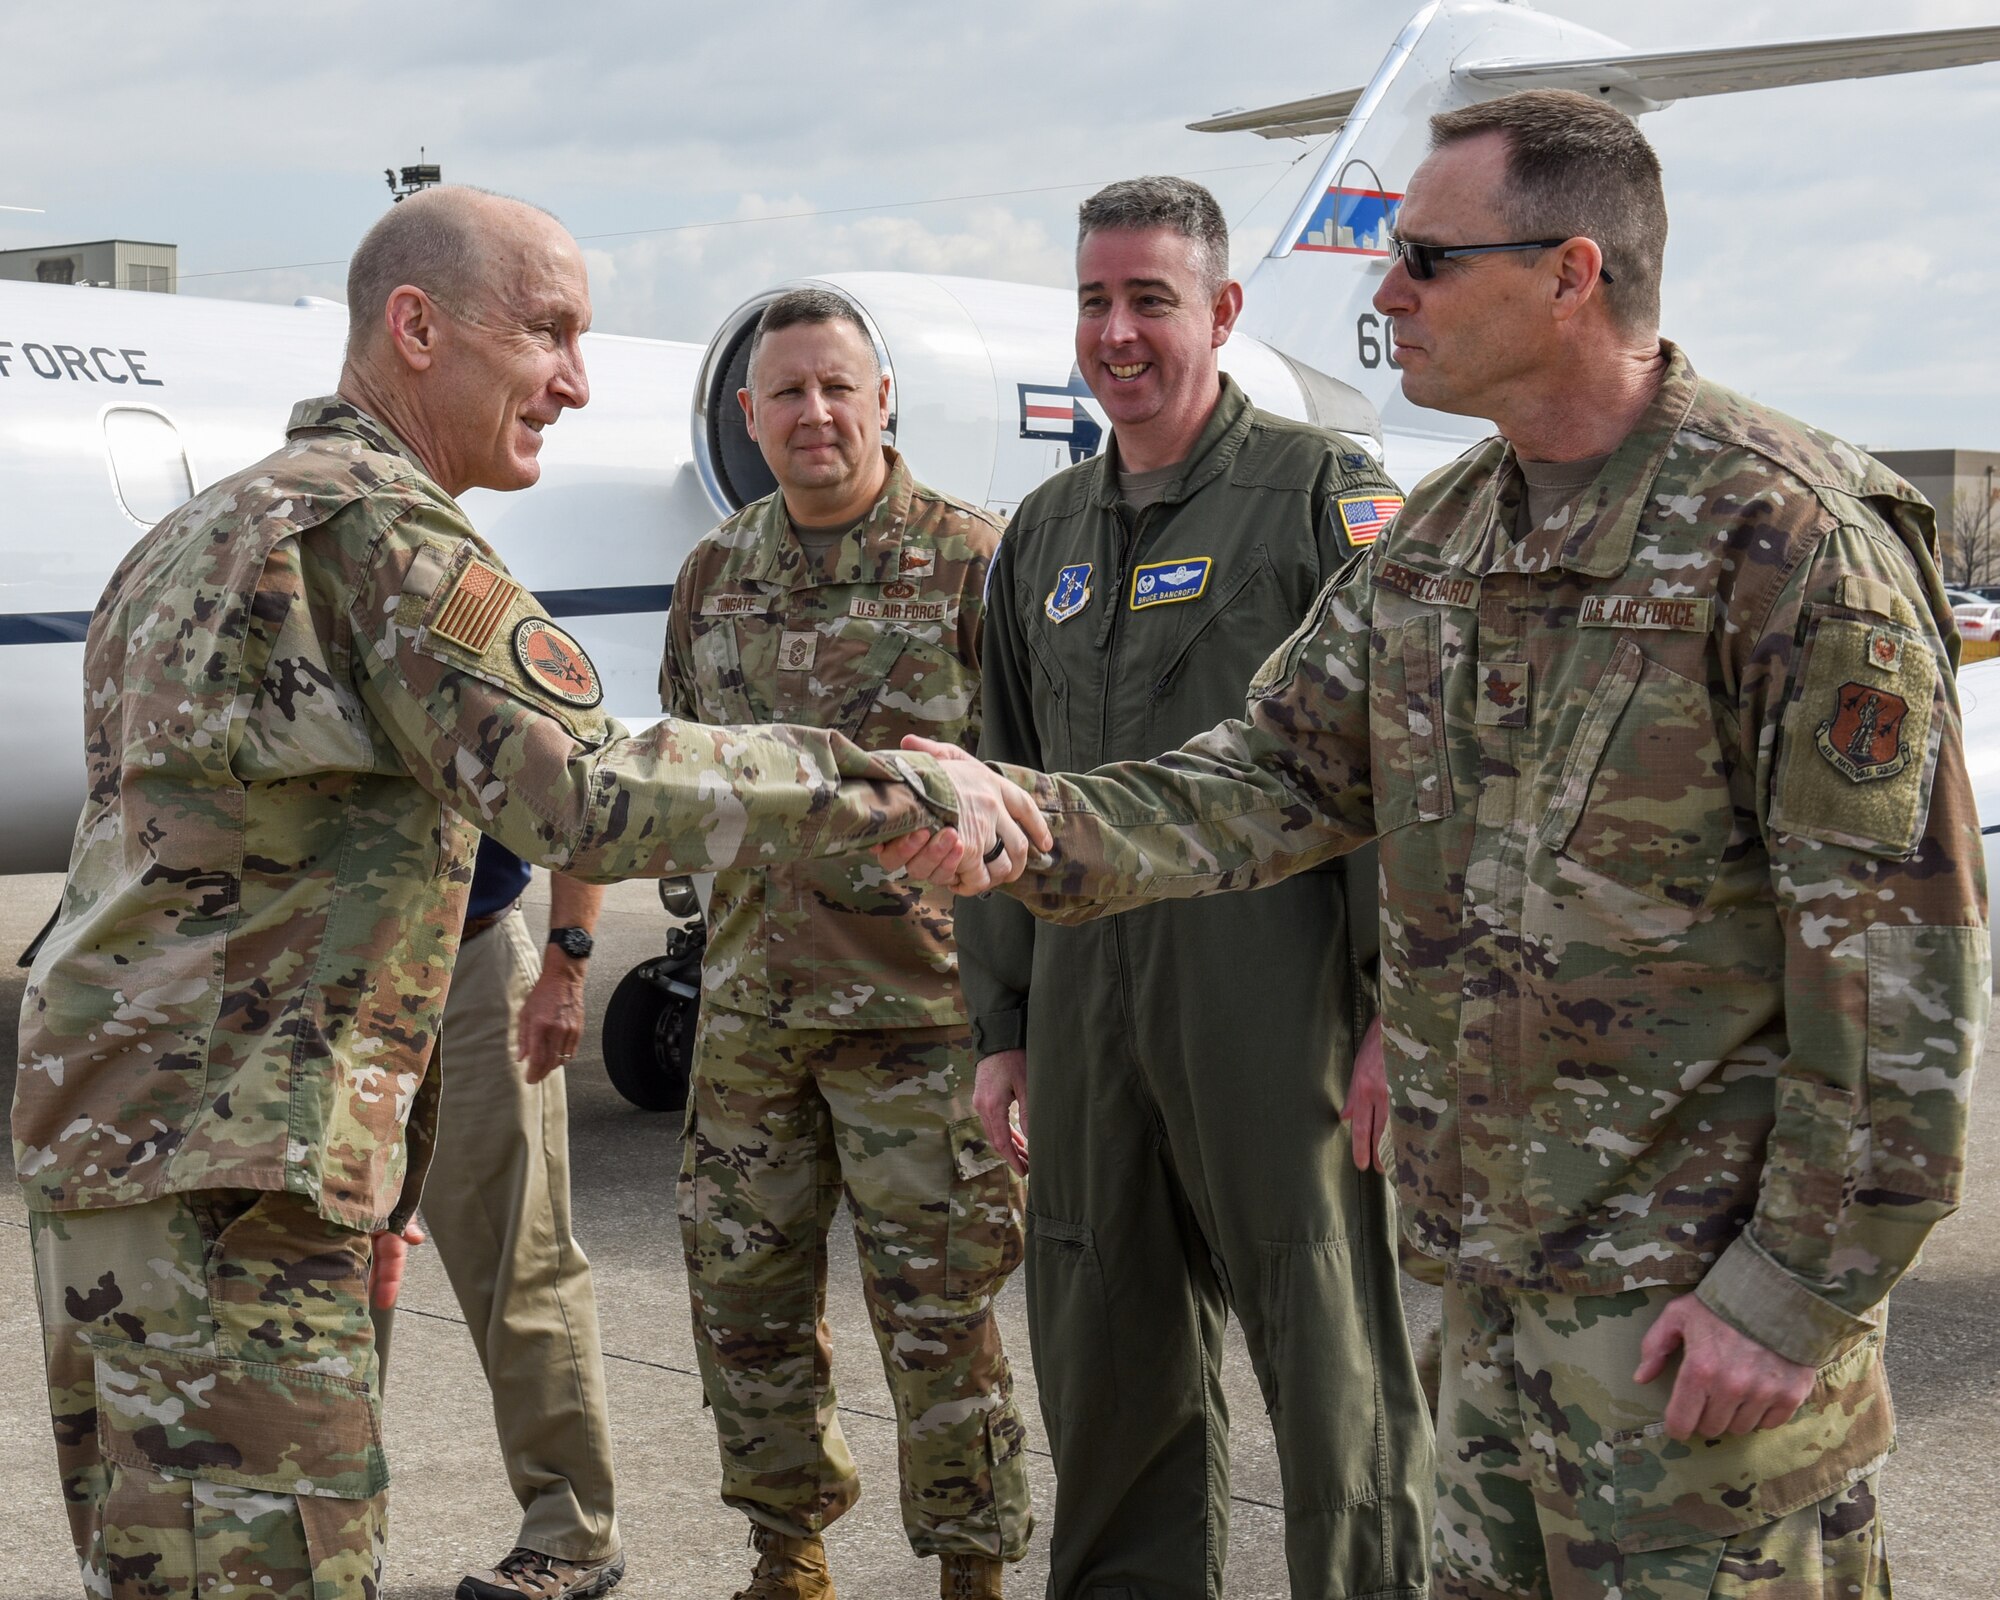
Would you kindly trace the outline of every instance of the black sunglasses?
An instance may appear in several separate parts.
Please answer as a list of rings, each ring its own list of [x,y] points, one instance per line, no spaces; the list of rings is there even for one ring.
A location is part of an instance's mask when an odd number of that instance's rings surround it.
[[[1545,249],[1567,244],[1567,238],[1520,242],[1453,246],[1441,246],[1408,241],[1391,236],[1391,254],[1402,261],[1412,280],[1428,280],[1433,279],[1438,261],[1477,255]],[[1606,285],[1614,282],[1611,274],[1600,264],[1599,277]]]

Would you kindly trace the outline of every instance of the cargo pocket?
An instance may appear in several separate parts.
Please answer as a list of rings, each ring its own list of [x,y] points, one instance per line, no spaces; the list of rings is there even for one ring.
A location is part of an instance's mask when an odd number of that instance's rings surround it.
[[[1021,1263],[1023,1251],[1020,1185],[1003,1158],[985,1139],[981,1120],[976,1115],[949,1124],[949,1136],[953,1168],[950,1188],[945,1291],[947,1298],[960,1299],[989,1294]]]
[[[1689,909],[1700,906],[1715,879],[1727,840],[1731,814],[1722,757],[1706,687],[1652,663],[1632,640],[1622,638],[1601,675],[1575,731],[1539,833],[1540,843],[1593,873],[1614,880],[1657,902]]]
[[[1371,643],[1369,694],[1375,819],[1378,836],[1415,822],[1435,821],[1451,815],[1454,805],[1443,703],[1441,618],[1433,612],[1377,631]]]
[[[1118,1398],[1117,1354],[1109,1336],[1110,1323],[1103,1275],[1091,1228],[1030,1210],[1028,1214],[1028,1261],[1032,1290],[1028,1305],[1034,1364],[1042,1404],[1054,1413],[1082,1422],[1092,1422],[1114,1413]]]
[[[378,1559],[388,1474],[380,1437],[378,1407],[365,1384],[328,1374],[118,1341],[93,1339],[100,1452],[109,1464],[191,1482],[197,1548],[215,1548],[225,1542],[213,1525],[225,1517],[241,1522],[287,1509],[250,1496],[294,1496],[311,1560],[316,1600],[332,1600],[361,1591],[359,1579],[373,1580]],[[213,1493],[214,1485],[251,1495]]]
[[[1876,1332],[1820,1369],[1807,1401],[1790,1421],[1778,1428],[1708,1440],[1674,1441],[1662,1422],[1610,1438],[1616,1547],[1623,1553],[1641,1553],[1729,1539],[1829,1497],[1878,1465],[1893,1448],[1893,1416],[1881,1358],[1882,1335]]]

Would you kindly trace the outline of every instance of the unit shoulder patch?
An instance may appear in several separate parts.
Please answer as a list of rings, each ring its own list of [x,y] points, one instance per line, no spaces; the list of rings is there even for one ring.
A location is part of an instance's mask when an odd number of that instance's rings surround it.
[[[513,651],[517,662],[532,683],[567,705],[585,709],[595,708],[604,699],[600,677],[581,645],[569,634],[544,617],[523,618],[513,633]]]
[[[1137,564],[1133,571],[1130,609],[1137,611],[1155,606],[1193,600],[1205,592],[1213,566],[1213,557],[1202,556],[1189,558],[1174,558]]]
[[[1805,647],[1802,687],[1788,708],[1771,818],[1772,825],[1788,832],[1886,855],[1906,855],[1919,842],[1928,808],[1937,744],[1933,707],[1939,666],[1921,637],[1891,625],[1821,615],[1812,624]]]
[[[460,573],[429,631],[475,654],[484,654],[522,589],[509,576],[484,560],[475,558]]]

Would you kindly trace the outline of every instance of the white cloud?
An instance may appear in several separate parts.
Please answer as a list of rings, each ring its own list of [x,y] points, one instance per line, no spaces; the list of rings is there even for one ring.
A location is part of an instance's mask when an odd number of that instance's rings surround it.
[[[789,0],[732,8],[621,0],[559,10],[522,0],[473,0],[447,7],[355,0],[336,14],[250,6],[238,0],[104,0],[90,7],[14,7],[7,21],[11,75],[0,131],[18,152],[0,202],[49,207],[45,218],[0,214],[0,246],[119,235],[179,242],[185,291],[273,300],[340,292],[345,253],[387,199],[379,172],[427,152],[449,175],[547,203],[586,239],[602,330],[703,340],[728,308],[767,283],[823,270],[891,269],[1065,282],[1075,205],[1093,182],[1141,171],[1206,172],[1237,227],[1235,261],[1252,268],[1311,172],[1295,145],[1187,133],[1182,124],[1225,105],[1268,103],[1361,83],[1417,0],[1251,0],[1219,10],[1196,0],[1019,1],[1004,9],[921,6],[902,0],[839,9]],[[2000,383],[1985,356],[2000,310],[1988,219],[2000,211],[2000,168],[1977,157],[2000,139],[2000,65],[1939,74],[1691,101],[1646,120],[1667,167],[1674,220],[1667,299],[1668,327],[1716,377],[1874,445],[2000,445]],[[1717,0],[1638,8],[1619,0],[1545,0],[1545,7],[1646,49],[1991,22],[1991,0],[1817,0],[1813,6]],[[846,210],[941,196],[987,197],[888,210]]]

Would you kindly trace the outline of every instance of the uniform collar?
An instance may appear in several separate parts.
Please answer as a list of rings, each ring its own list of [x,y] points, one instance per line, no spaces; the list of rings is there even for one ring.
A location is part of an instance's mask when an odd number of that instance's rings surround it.
[[[1229,375],[1221,374],[1219,400],[1185,460],[1182,473],[1163,490],[1162,503],[1175,503],[1185,500],[1230,467],[1249,430],[1254,412],[1248,397]],[[1091,498],[1098,507],[1109,509],[1121,499],[1116,431],[1094,464],[1097,476],[1091,487]]]
[[[822,581],[838,585],[892,582],[900,576],[902,542],[914,495],[914,481],[900,454],[887,444],[882,449],[889,473],[880,495],[862,522],[845,533],[831,554],[831,578],[821,579],[814,563],[809,562],[793,530],[780,490],[742,512],[751,536],[739,544],[723,564],[720,575],[727,580],[754,582],[786,589],[818,586]]]
[[[338,394],[301,401],[294,406],[286,427],[287,438],[294,438],[315,433],[335,433],[360,440],[372,449],[401,457],[429,477],[428,470],[414,452],[387,426]]]
[[[1667,367],[1655,397],[1581,498],[1579,515],[1554,562],[1566,570],[1594,577],[1613,577],[1629,565],[1639,523],[1678,434],[1696,403],[1701,383],[1684,353],[1670,341],[1660,341]],[[1513,447],[1502,442],[1493,471],[1487,474],[1461,523],[1439,554],[1447,564],[1478,575],[1490,572],[1513,536],[1515,511],[1526,489]]]

